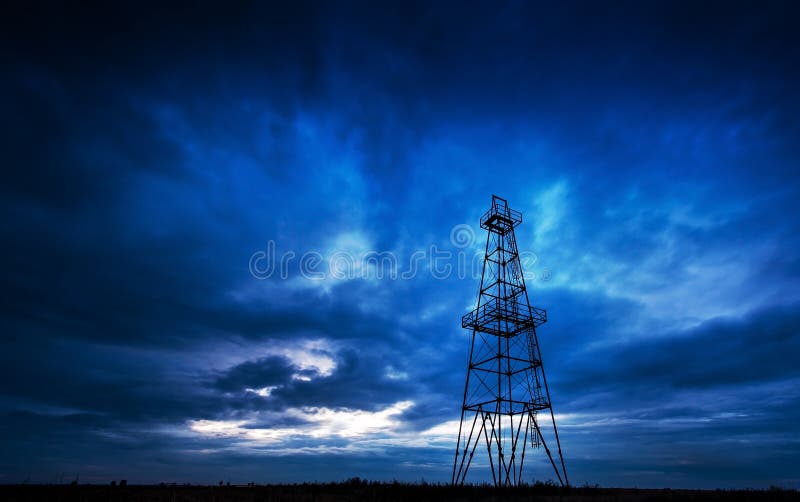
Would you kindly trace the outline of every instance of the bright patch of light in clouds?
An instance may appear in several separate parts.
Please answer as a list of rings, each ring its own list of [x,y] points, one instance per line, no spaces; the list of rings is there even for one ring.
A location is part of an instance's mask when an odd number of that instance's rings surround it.
[[[296,366],[301,370],[311,370],[316,372],[318,376],[330,376],[336,367],[336,363],[333,358],[329,355],[331,349],[329,343],[324,340],[309,340],[296,345],[292,345],[281,348],[271,353],[283,355],[288,358]],[[295,377],[299,379],[305,379],[299,376]]]
[[[562,231],[562,223],[567,212],[567,197],[569,193],[569,188],[565,180],[560,180],[539,193],[536,197],[534,205],[535,210],[528,213],[536,215],[534,230],[537,247],[546,247],[553,238],[558,238],[558,234]]]
[[[278,387],[276,386],[269,386],[261,388],[256,389],[250,388],[246,388],[245,391],[247,392],[256,394],[262,397],[269,397],[273,391]]]
[[[235,442],[226,444],[226,449],[232,445],[236,448],[253,449],[274,454],[331,451],[358,450],[385,451],[386,447],[400,446],[410,448],[450,448],[458,429],[458,420],[446,421],[421,431],[409,430],[402,422],[400,414],[414,406],[414,401],[400,401],[379,411],[321,408],[291,408],[279,414],[257,413],[246,420],[190,420],[187,425],[190,432],[208,438],[225,438]],[[284,422],[288,419],[296,421],[298,425],[270,428],[257,426],[271,420],[278,421]],[[289,444],[313,438],[315,448],[289,448]]]
[[[351,439],[390,434],[391,430],[399,428],[402,423],[397,416],[414,405],[413,401],[401,401],[379,411],[372,412],[363,410],[333,409],[324,407],[290,408],[280,415],[285,419],[293,419],[299,424],[291,427],[278,427],[272,428],[258,427],[254,424],[263,423],[265,418],[279,418],[274,416],[268,417],[264,414],[255,414],[250,420],[190,420],[187,424],[190,430],[203,436],[239,439],[242,446],[278,446],[285,441],[311,438],[318,440],[341,438]]]

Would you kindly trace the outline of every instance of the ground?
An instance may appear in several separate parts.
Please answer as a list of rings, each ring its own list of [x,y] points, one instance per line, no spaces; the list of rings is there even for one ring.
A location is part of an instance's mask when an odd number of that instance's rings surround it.
[[[517,488],[497,489],[487,486],[471,486],[455,487],[431,484],[375,483],[355,479],[344,483],[234,486],[158,485],[128,486],[92,485],[13,485],[0,486],[0,500],[7,500],[36,502],[40,501],[121,502],[147,502],[151,501],[182,502],[331,501],[376,501],[380,500],[397,501],[412,500],[416,502],[445,500],[460,501],[494,500],[529,501],[691,501],[722,500],[745,501],[800,500],[800,491],[774,488],[767,490],[688,490],[609,488],[586,487],[562,488],[550,485],[537,485]]]

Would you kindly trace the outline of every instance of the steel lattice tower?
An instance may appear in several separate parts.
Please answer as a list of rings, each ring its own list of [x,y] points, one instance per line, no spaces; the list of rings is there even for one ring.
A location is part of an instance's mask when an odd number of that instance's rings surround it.
[[[491,208],[480,218],[480,227],[488,231],[481,282],[476,309],[462,316],[462,327],[473,331],[452,479],[452,484],[463,484],[479,444],[485,446],[495,486],[519,485],[523,482],[523,467],[528,444],[533,449],[543,448],[561,485],[569,485],[535,328],[546,322],[546,311],[530,306],[513,228],[522,222],[522,213],[509,208],[506,200],[493,195]],[[558,454],[557,463],[545,438],[554,439]],[[548,431],[552,423],[552,436]]]

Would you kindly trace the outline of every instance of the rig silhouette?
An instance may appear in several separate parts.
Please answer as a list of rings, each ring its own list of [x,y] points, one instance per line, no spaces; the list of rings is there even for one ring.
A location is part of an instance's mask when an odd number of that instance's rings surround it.
[[[480,227],[488,231],[480,288],[476,308],[462,317],[462,327],[472,331],[469,363],[467,370],[458,439],[453,466],[452,484],[463,484],[471,466],[476,467],[486,460],[472,462],[480,443],[485,444],[488,463],[495,486],[515,486],[524,483],[523,469],[527,447],[544,450],[560,483],[569,484],[535,328],[546,322],[546,311],[530,305],[516,242],[514,228],[523,221],[521,213],[510,208],[505,199],[493,195],[491,208],[480,218]],[[555,439],[558,457],[556,462],[546,439]],[[543,434],[542,417],[552,425],[552,434]]]

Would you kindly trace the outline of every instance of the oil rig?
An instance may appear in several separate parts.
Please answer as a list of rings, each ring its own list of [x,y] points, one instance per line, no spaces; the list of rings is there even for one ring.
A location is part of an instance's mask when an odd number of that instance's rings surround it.
[[[522,223],[522,213],[510,208],[506,200],[493,194],[491,208],[480,218],[480,227],[488,232],[479,291],[476,308],[462,317],[462,328],[471,330],[471,343],[452,478],[453,485],[463,485],[471,468],[489,467],[495,486],[517,486],[527,482],[523,474],[526,454],[540,449],[545,452],[560,484],[569,485],[568,479],[536,331],[547,320],[546,311],[530,305],[513,228]]]

